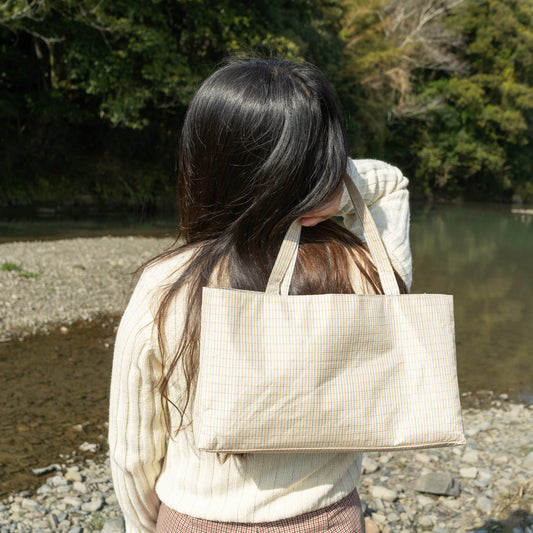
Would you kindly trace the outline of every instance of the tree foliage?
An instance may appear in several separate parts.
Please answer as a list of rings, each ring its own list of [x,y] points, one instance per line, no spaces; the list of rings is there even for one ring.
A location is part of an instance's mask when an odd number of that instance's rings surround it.
[[[280,55],[297,60],[305,59],[319,65],[338,89],[345,108],[354,155],[384,158],[401,165],[412,178],[415,187],[429,194],[444,192],[455,196],[471,192],[507,197],[512,193],[533,197],[531,145],[533,126],[533,5],[527,0],[213,0],[0,0],[0,118],[5,126],[2,133],[0,198],[7,202],[49,197],[77,198],[88,193],[106,199],[126,195],[145,204],[174,187],[172,154],[183,113],[197,85],[219,61],[231,54],[252,53]]]
[[[489,0],[480,2],[468,2],[452,13],[446,21],[450,27],[459,28],[465,44],[455,53],[468,67],[467,73],[454,73],[450,76],[438,76],[422,85],[418,96],[419,100],[440,99],[442,104],[422,116],[422,133],[414,144],[418,165],[418,176],[427,188],[444,188],[455,191],[472,190],[502,194],[514,190],[527,196],[527,185],[533,174],[532,145],[533,135],[533,6],[529,1],[518,0],[512,1]]]
[[[386,156],[387,140],[395,135],[395,125],[399,118],[418,116],[439,105],[441,101],[428,99],[424,101],[415,98],[419,80],[417,76],[419,72],[441,72],[450,73],[463,71],[466,67],[451,50],[451,46],[459,46],[462,37],[451,32],[442,24],[446,14],[464,0],[370,0],[364,3],[358,0],[345,0],[344,4],[346,12],[342,33],[345,43],[344,52],[345,60],[344,75],[348,88],[346,99],[357,112],[356,116],[360,132],[359,139],[355,140],[356,150],[364,152],[370,152],[381,157]]]
[[[70,195],[79,190],[106,198],[126,192],[132,196],[144,198],[168,189],[173,181],[171,155],[182,114],[199,82],[226,56],[244,51],[281,55],[295,59],[307,59],[320,65],[331,75],[338,71],[342,54],[337,25],[342,11],[326,0],[239,0],[7,0],[0,4],[0,45],[2,49],[2,88],[0,94],[0,117],[7,124],[0,167],[4,200],[28,193],[51,197],[58,188]]]

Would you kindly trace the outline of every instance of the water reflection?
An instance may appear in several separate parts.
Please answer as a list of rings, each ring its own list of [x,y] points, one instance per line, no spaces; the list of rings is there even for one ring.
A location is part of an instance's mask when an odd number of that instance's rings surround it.
[[[526,212],[513,213],[509,210],[456,206],[440,206],[432,208],[413,206],[411,235],[415,269],[413,292],[438,292],[454,294],[455,303],[456,335],[460,386],[462,390],[491,389],[497,391],[513,390],[520,399],[533,402],[533,301],[532,286],[533,242],[531,214]]]

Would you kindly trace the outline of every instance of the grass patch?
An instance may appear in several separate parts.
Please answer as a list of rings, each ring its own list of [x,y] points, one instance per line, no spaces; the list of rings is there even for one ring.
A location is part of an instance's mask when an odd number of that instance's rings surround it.
[[[105,518],[101,516],[95,515],[94,515],[85,524],[87,528],[91,531],[101,531],[105,524]]]
[[[1,271],[13,272],[18,273],[19,276],[27,279],[30,278],[38,278],[40,274],[33,273],[25,270],[21,267],[15,263],[11,262],[4,262],[0,268]]]
[[[4,262],[1,267],[0,267],[2,271],[17,272],[21,272],[22,268],[18,265],[14,263],[10,262]]]

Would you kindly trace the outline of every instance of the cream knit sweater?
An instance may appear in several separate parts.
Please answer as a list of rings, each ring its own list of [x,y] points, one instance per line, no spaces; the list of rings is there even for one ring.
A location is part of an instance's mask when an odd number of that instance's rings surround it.
[[[125,517],[127,533],[154,532],[160,501],[182,513],[210,520],[237,522],[266,522],[294,516],[327,506],[341,499],[354,489],[360,475],[361,455],[354,453],[256,454],[243,459],[232,457],[220,465],[215,455],[197,450],[190,425],[168,440],[156,385],[161,373],[161,362],[153,320],[159,291],[180,269],[189,256],[184,253],[145,270],[134,292],[122,319],[116,339],[111,388],[109,439],[111,467],[116,494]],[[408,231],[409,213],[407,180],[397,168],[375,160],[348,161],[348,171],[369,207],[395,267],[409,287],[412,271]],[[167,342],[176,342],[182,329],[185,298],[177,296],[167,323]],[[345,190],[339,214],[347,227],[360,236],[362,231]],[[182,384],[182,377],[177,375],[170,391],[178,395]],[[173,425],[176,420],[171,409]]]

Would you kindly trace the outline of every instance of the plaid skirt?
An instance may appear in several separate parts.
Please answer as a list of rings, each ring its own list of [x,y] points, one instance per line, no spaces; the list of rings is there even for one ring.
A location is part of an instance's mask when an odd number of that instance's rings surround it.
[[[362,509],[357,490],[354,491],[341,500],[327,507],[290,518],[272,522],[252,523],[219,522],[191,517],[171,509],[161,502],[157,523],[156,533],[324,533],[365,533],[365,527]]]

